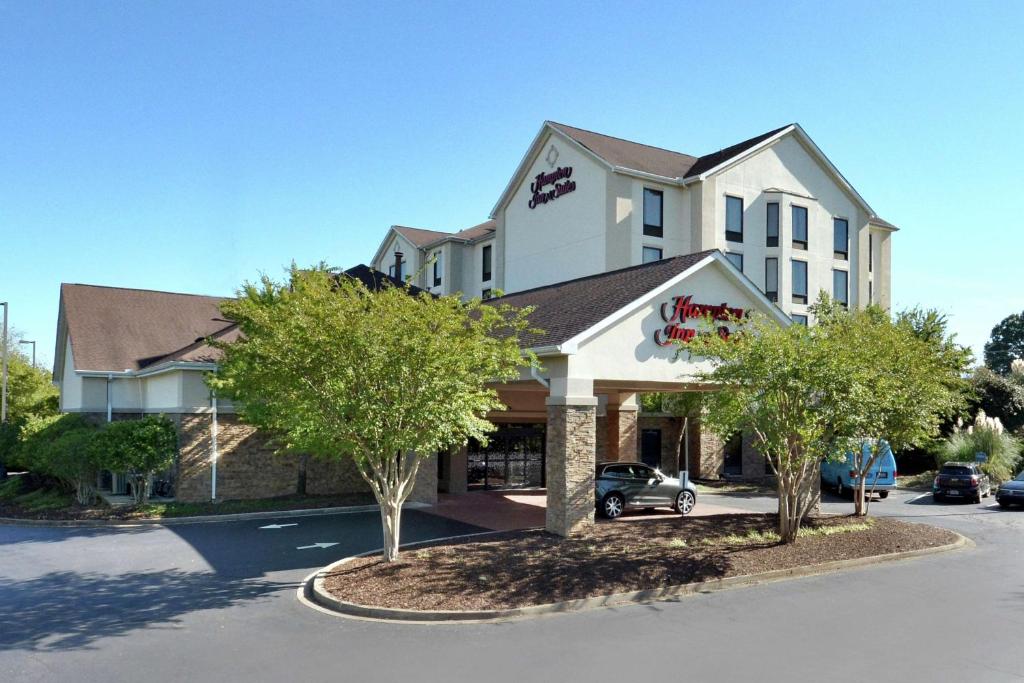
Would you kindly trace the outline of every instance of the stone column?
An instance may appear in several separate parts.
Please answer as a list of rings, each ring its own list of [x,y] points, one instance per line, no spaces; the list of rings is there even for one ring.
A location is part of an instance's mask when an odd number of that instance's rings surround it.
[[[639,407],[635,394],[619,394],[620,399],[617,412],[618,461],[636,461],[638,457],[638,442],[639,436],[637,422]]]
[[[572,535],[593,522],[595,509],[594,493],[596,418],[596,399],[592,404],[578,403],[549,403],[547,409],[547,432],[546,479],[547,491],[546,528],[549,532],[562,536]]]
[[[446,479],[444,483],[444,489],[447,493],[456,494],[466,493],[468,489],[468,450],[466,446],[463,447],[445,456],[447,458]]]

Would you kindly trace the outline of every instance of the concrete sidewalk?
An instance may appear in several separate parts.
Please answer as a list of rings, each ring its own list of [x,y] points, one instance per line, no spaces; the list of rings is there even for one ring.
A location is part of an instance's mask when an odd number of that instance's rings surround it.
[[[529,490],[475,491],[464,494],[440,494],[437,504],[423,509],[425,512],[481,527],[501,531],[545,527],[546,491],[542,489]],[[649,513],[639,510],[629,510],[623,517],[613,521],[598,519],[598,523],[626,523],[667,516],[678,516],[668,508],[657,508]],[[698,502],[689,516],[697,517],[724,514],[747,513],[743,509],[708,503],[698,494]]]

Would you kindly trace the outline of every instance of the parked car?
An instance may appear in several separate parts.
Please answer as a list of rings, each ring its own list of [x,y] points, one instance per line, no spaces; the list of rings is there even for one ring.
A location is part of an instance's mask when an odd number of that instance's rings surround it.
[[[947,462],[939,471],[933,482],[933,500],[937,503],[950,498],[971,500],[980,504],[984,498],[992,494],[989,476],[983,472],[978,464],[966,462]]]
[[[613,519],[621,516],[626,508],[644,508],[669,507],[683,515],[689,514],[696,503],[696,486],[688,480],[682,481],[678,478],[668,477],[656,469],[640,462],[608,462],[597,464],[595,482],[595,501],[600,514],[606,518]]]
[[[849,451],[844,459],[836,461],[826,461],[821,464],[822,488],[834,487],[838,495],[843,496],[853,493],[859,482],[859,475],[854,466],[854,453]],[[866,488],[869,492],[873,489],[883,499],[888,497],[889,492],[897,488],[897,475],[896,462],[888,443],[882,440],[880,452],[866,478]],[[870,458],[871,444],[865,441],[862,445],[862,459]]]
[[[1020,472],[1013,480],[1001,483],[995,494],[998,503],[1001,507],[1006,508],[1012,505],[1024,505],[1024,472]]]

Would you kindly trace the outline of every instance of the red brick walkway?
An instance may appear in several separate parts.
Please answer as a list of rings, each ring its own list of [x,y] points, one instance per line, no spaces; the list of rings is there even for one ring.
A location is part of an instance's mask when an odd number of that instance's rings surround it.
[[[464,494],[439,494],[438,503],[424,511],[481,527],[501,531],[545,527],[546,495],[545,490],[515,490],[511,491],[475,491]],[[690,516],[705,516],[724,514],[745,513],[745,510],[706,503],[698,498],[698,502]],[[623,517],[611,523],[624,523],[677,514],[666,508],[647,513],[640,510],[628,511]]]

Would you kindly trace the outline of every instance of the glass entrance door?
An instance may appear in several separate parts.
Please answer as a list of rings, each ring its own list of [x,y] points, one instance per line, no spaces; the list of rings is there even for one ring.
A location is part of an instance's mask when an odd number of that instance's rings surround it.
[[[468,484],[470,488],[481,489],[512,488],[537,488],[545,486],[544,473],[546,437],[546,424],[502,424],[493,432],[487,445],[483,446],[474,440],[470,441],[468,449]]]

